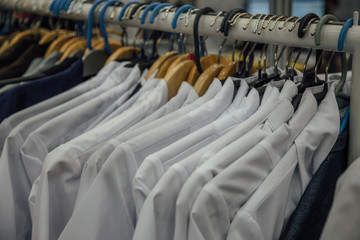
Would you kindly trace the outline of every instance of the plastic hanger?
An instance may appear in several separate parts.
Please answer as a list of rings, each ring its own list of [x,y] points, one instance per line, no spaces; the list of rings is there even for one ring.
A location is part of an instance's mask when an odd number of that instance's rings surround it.
[[[160,11],[162,9],[166,7],[172,6],[171,4],[167,3],[162,3],[158,5],[157,5],[153,10],[150,16],[149,22],[151,23],[149,24],[154,24],[155,19]]]
[[[316,14],[312,13],[310,13],[302,17],[302,18],[299,25],[298,32],[298,36],[299,38],[303,38],[304,37],[307,30],[305,27],[306,26],[310,26],[310,22],[311,23],[314,21],[319,19],[319,18]]]
[[[180,15],[185,12],[190,10],[191,9],[195,9],[195,7],[191,5],[184,5],[182,6],[176,11],[172,21],[171,27],[174,29],[176,29],[177,21]]]
[[[146,19],[148,12],[153,10],[154,8],[160,4],[159,2],[156,2],[149,4],[144,10],[142,15],[141,18],[140,22],[142,25],[145,24]]]
[[[104,19],[105,14],[108,7],[114,6],[113,10],[115,10],[115,6],[122,4],[122,2],[118,0],[112,0],[106,2],[101,8],[99,20],[100,24],[100,28],[102,36],[103,41],[101,41],[94,46],[94,50],[92,50],[88,53],[84,55],[82,59],[83,61],[83,75],[84,77],[93,75],[97,73],[106,63],[110,56],[113,52],[111,51],[119,49],[122,47],[122,43],[111,39],[109,40],[107,36]],[[92,21],[88,21],[88,29],[90,33],[92,29]],[[87,44],[89,47],[89,38],[88,40],[89,35],[87,35]],[[114,18],[114,13],[112,13],[110,18]],[[93,18],[93,16],[89,16],[89,20]]]

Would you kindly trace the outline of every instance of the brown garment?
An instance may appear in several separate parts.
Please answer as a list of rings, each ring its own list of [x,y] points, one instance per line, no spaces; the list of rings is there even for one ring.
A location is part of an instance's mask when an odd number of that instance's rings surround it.
[[[5,50],[4,51],[0,56],[0,68],[2,68],[6,66],[8,66],[18,59],[30,46],[32,44],[36,42],[36,39],[28,38],[21,38],[17,43],[10,47]]]
[[[5,79],[17,77],[22,75],[27,69],[30,64],[34,58],[43,56],[48,46],[48,44],[43,45],[39,45],[36,43],[32,43],[26,50],[21,53],[17,55],[16,60],[14,61],[9,65],[0,68],[0,80]]]

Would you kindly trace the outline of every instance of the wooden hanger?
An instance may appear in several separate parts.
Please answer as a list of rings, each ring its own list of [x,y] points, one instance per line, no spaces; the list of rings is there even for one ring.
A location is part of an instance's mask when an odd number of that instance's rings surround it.
[[[163,62],[163,63],[159,68],[158,72],[156,73],[155,78],[161,78],[165,77],[166,74],[171,64],[181,56],[179,55],[176,55],[172,56]]]
[[[118,49],[123,46],[122,43],[114,39],[110,38],[108,39],[109,45],[112,51],[116,51]],[[105,44],[103,38],[102,40],[97,42],[97,43],[94,44],[93,48],[96,49],[103,49],[105,48]]]
[[[85,39],[80,39],[82,40],[79,40],[70,45],[65,51],[60,59],[60,62],[64,61],[67,58],[71,55],[74,51],[81,50],[85,51],[86,47],[86,43],[87,43]]]
[[[228,78],[230,76],[234,76],[236,72],[236,62],[231,62],[229,63],[222,68],[217,77],[220,80],[224,80]]]
[[[68,40],[64,43],[60,49],[60,52],[63,53],[74,43],[78,41],[84,40],[84,38],[82,37],[74,37],[76,38],[72,38]]]
[[[165,82],[167,83],[168,89],[168,100],[169,100],[176,95],[179,88],[182,82],[186,80],[190,70],[196,64],[191,60],[185,60],[177,65],[177,66],[171,69],[169,69],[164,78]]]
[[[202,67],[204,70],[211,66],[211,65],[219,63],[218,62],[218,55],[214,54],[210,54],[210,55],[205,56],[199,60]],[[198,78],[199,78],[200,74],[198,71],[196,66],[193,66],[193,67],[191,70],[187,79],[187,82],[192,85],[194,85]],[[225,58],[224,59],[221,55],[220,60],[220,64],[226,64],[228,63]]]
[[[166,53],[159,58],[153,63],[145,77],[145,79],[147,79],[151,76],[152,76],[155,71],[170,57],[171,57],[177,54],[177,52],[175,51],[171,51]]]
[[[112,61],[115,61],[119,59],[123,59],[136,57],[141,51],[141,48],[135,47],[122,47],[118,49],[107,59],[107,60],[105,64],[106,65]]]
[[[47,57],[52,53],[56,51],[60,51],[60,50],[65,43],[69,40],[73,38],[76,35],[74,34],[76,33],[72,32],[59,37],[51,43],[49,47],[48,47],[46,52],[44,56]]]
[[[217,64],[213,64],[213,65],[204,70],[204,71],[199,77],[196,82],[194,86],[194,90],[197,92],[199,96],[203,96],[214,79],[219,73],[224,66],[224,65]]]
[[[21,39],[34,37],[38,36],[42,36],[49,32],[49,30],[42,28],[38,28],[40,29],[31,29],[20,32],[14,36],[10,42],[10,47],[13,46],[21,40]]]
[[[168,68],[169,69],[171,69],[179,64],[179,63],[189,59],[189,54],[180,54],[182,55],[178,55],[180,56],[174,60]]]
[[[51,31],[42,36],[42,38],[40,39],[38,44],[41,45],[48,43],[49,43],[55,40],[60,36],[66,34],[67,32],[66,30],[60,29],[61,30],[57,30]]]

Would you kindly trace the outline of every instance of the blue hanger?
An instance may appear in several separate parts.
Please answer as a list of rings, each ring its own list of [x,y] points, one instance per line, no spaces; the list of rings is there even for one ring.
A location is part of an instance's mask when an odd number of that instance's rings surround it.
[[[92,32],[93,24],[93,17],[96,7],[103,2],[105,2],[108,0],[97,0],[92,6],[89,13],[88,18],[88,23],[86,31],[86,35],[87,45],[88,49],[92,50],[93,49],[91,43]]]
[[[53,11],[56,16],[59,16],[60,14],[61,6],[64,1],[62,0],[55,0],[54,8]]]
[[[70,6],[73,1],[74,0],[65,0],[65,4],[64,2],[62,10],[67,11],[68,10]]]
[[[144,9],[142,16],[141,17],[141,24],[144,24],[147,16],[148,12],[153,10],[154,8],[160,4],[159,2],[155,2],[150,4]]]
[[[353,18],[351,18],[347,20],[343,26],[340,32],[340,34],[338,40],[338,50],[341,51],[342,51],[344,47],[344,43],[345,37],[349,28],[353,25]],[[359,19],[359,23],[360,25],[360,21]]]
[[[340,127],[339,135],[341,135],[346,127],[348,123],[350,111],[350,105],[347,109],[347,110],[342,120]]]
[[[149,21],[152,25],[154,22],[156,17],[161,9],[165,7],[171,6],[171,4],[167,3],[162,3],[158,5],[157,5],[152,12],[150,16],[150,19]]]
[[[104,6],[102,8],[100,14],[99,20],[100,24],[100,29],[104,40],[104,44],[105,50],[110,56],[112,53],[112,51],[109,45],[108,39],[105,26],[105,19],[104,21],[106,11],[108,7],[113,5],[119,2],[122,3],[121,1],[117,0],[113,0],[106,2]]]
[[[8,19],[7,21],[8,12],[6,11],[4,15],[4,24],[1,30],[0,31],[0,35],[5,35],[8,31],[8,25],[7,23]]]
[[[124,15],[127,8],[131,5],[135,4],[139,4],[139,2],[137,1],[132,1],[127,3],[123,6],[123,7],[119,15],[119,16],[118,20],[121,21],[123,16]]]
[[[191,5],[184,5],[180,7],[176,12],[174,16],[172,21],[172,25],[171,25],[173,29],[176,29],[177,21],[180,15],[185,12],[191,9],[195,9],[195,7]]]

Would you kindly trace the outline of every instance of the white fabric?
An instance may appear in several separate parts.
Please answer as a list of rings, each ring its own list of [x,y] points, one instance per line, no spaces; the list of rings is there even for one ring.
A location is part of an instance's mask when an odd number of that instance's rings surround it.
[[[327,219],[320,239],[323,240],[327,240],[340,239],[345,240],[360,239],[360,232],[359,228],[360,216],[359,212],[360,190],[359,188],[360,184],[360,159],[356,159],[340,177],[337,182],[333,203]]]
[[[79,157],[80,153],[85,160],[96,150],[95,146],[109,139],[122,132],[129,126],[139,121],[157,109],[167,101],[167,84],[162,80],[147,98],[125,111],[120,115],[93,129],[86,133],[59,147],[47,155],[44,164],[41,174],[37,181],[33,184],[33,188],[30,197],[31,203],[35,200],[35,205],[32,211],[33,215],[33,224],[32,239],[57,239],[71,215],[76,196],[77,186],[73,188],[67,172],[78,171],[79,167],[84,164],[83,159]]]
[[[184,81],[181,85],[178,91],[176,96],[172,98],[164,105],[156,111],[141,121],[129,128],[127,131],[143,126],[162,117],[179,109],[184,105],[186,105],[192,103],[197,99],[199,98],[199,97],[194,89],[191,85]]]
[[[239,108],[247,94],[249,90],[249,86],[248,85],[245,81],[241,81],[240,83],[240,87],[237,92],[234,99],[233,99],[232,103],[223,113],[219,118],[226,116]]]
[[[15,239],[17,235],[21,239],[29,235],[31,230],[30,218],[30,214],[27,201],[28,195],[21,195],[21,193],[25,193],[29,191],[31,186],[26,175],[18,174],[19,169],[24,168],[19,150],[29,134],[47,121],[94,98],[106,91],[118,83],[119,78],[113,78],[117,71],[124,71],[123,66],[119,65],[104,81],[102,78],[102,84],[97,88],[62,104],[37,115],[19,124],[9,135],[6,139],[0,159],[0,174],[1,178],[0,189],[4,194],[0,201],[0,212],[2,213],[0,217],[0,238],[9,239]]]
[[[280,104],[270,115],[264,124],[258,126],[241,137],[220,151],[210,159],[203,163],[200,160],[199,166],[185,183],[180,192],[176,202],[175,223],[175,230],[174,239],[186,239],[189,215],[196,199],[203,186],[210,181],[237,159],[242,156],[260,142],[272,133],[291,118],[294,112],[293,107],[288,99],[284,99]]]
[[[98,74],[89,80],[74,87],[69,90],[55,96],[32,106],[13,114],[7,118],[2,121],[0,125],[0,153],[2,151],[6,138],[15,127],[22,122],[45,111],[56,107],[93,89],[97,87],[102,84],[104,80],[115,68],[119,67],[120,64],[116,62],[110,62],[106,67],[102,68]]]
[[[309,91],[305,91],[299,107],[289,122],[281,126],[272,134],[263,140],[253,148],[226,168],[202,188],[195,201],[189,216],[188,239],[224,239],[228,228],[232,219],[236,212],[247,200],[269,173],[271,170],[286,153],[299,133],[306,125],[317,110],[317,105],[315,97]]]
[[[267,86],[266,91],[272,92],[268,97],[266,102],[263,102],[256,113],[244,122],[240,124],[227,134],[179,162],[170,167],[162,177],[150,193],[145,201],[139,216],[137,224],[146,227],[140,230],[138,229],[135,230],[134,239],[143,239],[143,233],[147,233],[147,239],[172,239],[174,234],[175,208],[176,199],[181,188],[185,182],[196,168],[200,158],[208,152],[209,157],[213,156],[217,152],[231,143],[259,124],[263,123],[269,115],[283,99],[287,98],[292,99],[297,93],[297,87],[291,82],[287,82],[279,95],[278,90]],[[168,186],[171,182],[171,187]]]
[[[135,206],[132,195],[132,181],[138,167],[146,156],[161,149],[207,124],[215,119],[230,105],[234,89],[233,82],[229,79],[215,97],[198,108],[175,120],[143,134],[128,141],[117,147],[103,166],[88,191],[85,198],[75,210],[73,215],[59,239],[107,239],[111,238],[116,239],[131,239],[135,228],[136,220]],[[89,219],[89,216],[98,216],[95,218]],[[108,203],[105,205],[101,203]]]
[[[275,167],[245,204],[236,214],[232,221],[227,234],[227,239],[279,239],[282,227],[286,225],[286,221],[294,210],[318,166],[327,156],[335,142],[338,135],[340,123],[339,113],[334,92],[334,88],[332,86],[324,99],[319,106],[317,112],[301,132],[290,149]],[[339,236],[335,239],[345,239]],[[337,227],[333,230],[337,231]]]
[[[91,123],[87,129],[87,131],[97,126],[102,123],[106,122],[106,118],[110,115],[116,110],[119,109],[118,113],[114,117],[121,114],[124,111],[130,107],[137,99],[133,97],[129,98],[136,86],[134,86],[130,93],[123,96],[116,101],[114,101],[112,105],[105,109],[101,115],[97,117],[97,118],[92,124]],[[144,82],[144,78],[146,73],[147,73],[147,69],[144,73],[141,74],[141,70],[140,70],[138,65],[135,65],[134,67],[127,78],[130,79],[135,78],[139,79],[139,84]],[[158,82],[156,81],[149,81],[153,84],[148,84],[148,86],[146,90],[150,89],[154,89]],[[140,73],[141,77],[139,75]]]
[[[245,100],[245,95],[248,89],[246,82],[243,82],[238,95],[242,95],[242,107],[238,107],[238,109],[233,109],[234,102],[226,111],[230,108],[232,109],[228,116],[222,114],[219,119],[209,124],[163,149],[155,153],[148,156],[141,165],[135,175],[133,189],[137,215],[139,213],[146,198],[149,193],[166,170],[173,164],[195,152],[229,131],[238,124],[250,117],[257,109],[259,105],[259,96],[256,90],[254,89],[250,92],[248,97]]]
[[[18,174],[24,174],[29,178],[30,187],[41,173],[43,162],[47,154],[58,146],[82,134],[92,121],[98,116],[110,105],[115,101],[122,99],[124,102],[129,95],[130,95],[140,76],[140,70],[137,68],[137,74],[130,74],[127,78],[122,80],[117,86],[105,92],[99,96],[64,113],[50,120],[31,133],[26,139],[20,149],[21,157],[24,165],[24,169],[18,169]],[[27,192],[25,195],[29,196],[30,192]]]
[[[85,195],[96,176],[107,159],[117,146],[124,142],[155,128],[162,125],[174,120],[186,114],[200,106],[214,97],[221,89],[221,84],[219,80],[214,80],[208,89],[206,93],[195,101],[179,109],[178,110],[163,117],[153,121],[146,124],[142,123],[147,121],[147,118],[138,123],[136,128],[128,130],[121,134],[117,137],[111,140],[95,153],[91,156],[89,160],[85,163],[81,177],[79,189],[78,194],[76,201],[75,208]]]

